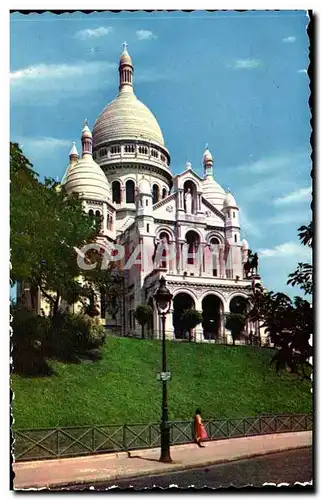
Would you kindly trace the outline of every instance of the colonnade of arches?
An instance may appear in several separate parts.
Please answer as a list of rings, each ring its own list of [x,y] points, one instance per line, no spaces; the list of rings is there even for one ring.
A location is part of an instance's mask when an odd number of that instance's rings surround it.
[[[210,260],[206,262],[206,258],[203,250],[205,245],[207,245],[210,253],[207,258],[211,260],[212,275],[215,277],[223,275],[222,265],[220,261],[220,245],[221,243],[218,237],[212,236],[208,243],[203,243],[201,248],[201,238],[199,233],[194,230],[188,230],[185,236],[185,248],[181,246],[179,252],[182,256],[182,264],[183,270],[196,272],[195,266],[201,267],[203,271],[207,264],[207,270]],[[157,262],[157,267],[170,268],[168,260],[174,256],[171,253],[171,243],[175,244],[175,237],[166,230],[162,230],[157,237],[157,241],[161,242],[163,247],[162,254],[162,260]],[[175,263],[172,267],[175,267]]]
[[[224,325],[225,317],[223,300],[217,295],[213,293],[209,293],[203,297],[201,302],[202,322],[197,328],[202,331],[204,340],[215,340],[224,334]],[[196,300],[190,293],[184,292],[179,292],[174,297],[172,306],[173,310],[172,316],[174,335],[175,339],[184,339],[188,337],[188,332],[184,330],[182,322],[182,316],[185,310],[190,309],[196,309]],[[240,295],[236,295],[229,301],[229,312],[234,313],[246,313],[248,301],[246,297]]]
[[[117,204],[119,204],[123,202],[128,203],[135,203],[135,190],[136,186],[134,181],[132,179],[128,179],[125,184],[125,199],[123,199],[122,188],[121,182],[118,180],[114,180],[112,183],[112,201]],[[168,196],[168,191],[165,187],[161,189],[158,184],[154,183],[152,186],[152,192],[153,204],[154,204]]]
[[[106,217],[106,221],[104,221],[103,213],[99,210],[88,209],[88,215],[91,217],[96,219],[97,223],[100,223],[102,229],[103,229],[106,222],[106,227],[109,231],[113,229],[113,216],[109,213],[107,213]]]

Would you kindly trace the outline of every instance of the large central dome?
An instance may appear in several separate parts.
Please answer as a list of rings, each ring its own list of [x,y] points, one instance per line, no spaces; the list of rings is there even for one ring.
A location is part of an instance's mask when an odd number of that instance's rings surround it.
[[[121,91],[117,98],[107,105],[96,121],[93,130],[93,139],[95,146],[114,140],[125,139],[138,139],[152,141],[164,147],[164,141],[162,133],[156,119],[152,113],[133,93]]]
[[[110,103],[105,108],[96,121],[93,130],[93,139],[95,150],[100,144],[105,144],[111,141],[126,139],[151,141],[164,147],[164,141],[162,133],[156,119],[152,113],[135,95],[133,91],[133,67],[131,59],[125,47],[120,60],[119,70],[120,76],[120,91],[118,96]]]

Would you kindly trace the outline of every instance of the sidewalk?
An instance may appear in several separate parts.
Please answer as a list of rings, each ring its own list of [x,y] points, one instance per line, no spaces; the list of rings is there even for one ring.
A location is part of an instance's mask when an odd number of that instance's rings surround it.
[[[83,457],[27,462],[18,462],[13,464],[13,469],[15,473],[14,490],[46,488],[64,486],[75,484],[113,481],[118,479],[133,478],[140,476],[176,471],[205,466],[212,464],[231,461],[286,450],[305,447],[312,445],[312,431],[299,432],[238,438],[207,442],[204,448],[199,448],[194,444],[171,446],[172,464],[159,463],[160,449],[154,449],[100,455],[94,455]]]

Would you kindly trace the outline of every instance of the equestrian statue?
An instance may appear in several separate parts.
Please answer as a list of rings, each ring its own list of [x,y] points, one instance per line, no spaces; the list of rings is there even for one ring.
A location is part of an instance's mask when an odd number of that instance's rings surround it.
[[[250,249],[248,251],[248,256],[247,260],[244,264],[244,268],[245,278],[248,278],[253,275],[257,275],[258,273],[258,255],[256,252],[254,255]]]

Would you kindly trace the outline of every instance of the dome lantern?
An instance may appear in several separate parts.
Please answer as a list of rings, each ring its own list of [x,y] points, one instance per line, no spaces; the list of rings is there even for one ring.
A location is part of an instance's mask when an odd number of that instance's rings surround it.
[[[127,50],[127,43],[123,41],[123,51],[120,58],[119,69],[120,82],[119,87],[119,91],[121,92],[125,91],[129,92],[133,92],[133,74],[134,70],[131,58]]]
[[[82,157],[87,154],[92,155],[92,134],[89,128],[87,119],[85,119],[84,127],[83,127],[81,136],[82,148]]]
[[[209,176],[210,177],[214,176],[213,175],[213,158],[211,153],[208,148],[208,144],[206,144],[205,149],[203,156],[204,176],[205,178]]]

